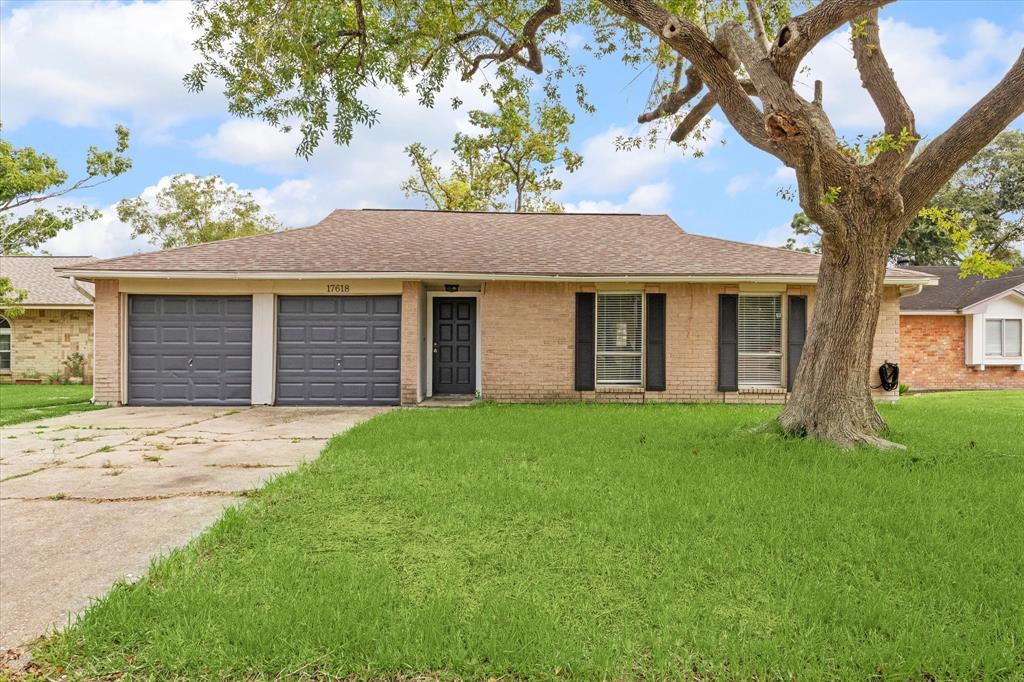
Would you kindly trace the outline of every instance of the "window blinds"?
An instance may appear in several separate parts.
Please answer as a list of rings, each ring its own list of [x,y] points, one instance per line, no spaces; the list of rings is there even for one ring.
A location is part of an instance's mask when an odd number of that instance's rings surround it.
[[[632,385],[639,385],[642,379],[643,315],[642,294],[598,294],[597,299],[596,332],[596,379],[598,383]]]
[[[775,295],[741,295],[739,299],[738,312],[738,381],[739,385],[760,386],[782,386],[782,297]]]

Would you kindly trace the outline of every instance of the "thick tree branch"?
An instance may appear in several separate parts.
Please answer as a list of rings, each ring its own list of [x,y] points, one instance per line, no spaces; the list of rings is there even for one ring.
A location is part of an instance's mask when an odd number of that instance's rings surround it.
[[[456,42],[473,37],[485,36],[492,40],[499,47],[498,51],[477,55],[463,77],[467,81],[473,76],[483,63],[491,61],[502,62],[513,59],[529,70],[539,74],[543,72],[542,54],[537,43],[537,33],[545,21],[561,13],[561,0],[548,0],[524,24],[522,35],[514,42],[507,44],[490,31],[479,29],[456,37]],[[527,55],[525,59],[521,54],[525,48]]]
[[[657,107],[638,116],[638,123],[645,123],[674,114],[683,106],[699,94],[705,84],[698,75],[695,67],[692,65],[685,70],[686,80],[685,86],[665,96]]]
[[[767,35],[760,10],[757,0],[746,0],[747,13],[753,27],[760,48],[763,54],[767,55],[771,48]]]
[[[732,127],[750,144],[771,154],[785,153],[769,140],[764,130],[763,114],[754,104],[735,74],[735,69],[698,26],[688,19],[676,17],[652,0],[600,0],[609,9],[642,26],[659,36],[674,50],[689,61],[712,93]]]
[[[1024,113],[1024,49],[1013,66],[999,83],[934,141],[927,145],[908,166],[900,184],[900,191],[903,197],[905,217],[912,218],[955,172],[990,142],[1015,119]]]
[[[914,114],[906,100],[883,53],[880,41],[877,10],[872,10],[858,20],[851,21],[853,50],[862,85],[869,94],[883,118],[886,133],[896,139],[900,138],[903,130],[916,137]],[[897,148],[881,153],[872,165],[888,175],[902,169],[912,156],[917,143],[915,139]]]
[[[775,39],[770,55],[772,63],[780,77],[791,84],[803,58],[823,39],[844,24],[856,17],[895,1],[896,0],[824,0],[808,11],[791,19],[779,32]]]

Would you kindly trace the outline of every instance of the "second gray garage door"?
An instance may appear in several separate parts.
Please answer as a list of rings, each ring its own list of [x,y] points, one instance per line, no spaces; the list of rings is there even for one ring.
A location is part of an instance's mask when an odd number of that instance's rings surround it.
[[[251,398],[252,334],[252,297],[130,295],[128,299],[127,333],[128,403],[134,405],[249,405]]]
[[[400,399],[400,346],[401,296],[283,296],[278,298],[278,321],[276,403],[283,405],[396,405]]]

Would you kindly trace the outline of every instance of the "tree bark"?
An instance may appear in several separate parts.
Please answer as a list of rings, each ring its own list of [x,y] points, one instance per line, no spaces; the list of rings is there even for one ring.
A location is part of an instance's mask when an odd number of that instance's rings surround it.
[[[825,237],[812,318],[791,398],[779,419],[784,430],[789,433],[831,441],[845,447],[861,444],[883,447],[902,447],[877,436],[887,426],[873,403],[870,384],[876,369],[872,363],[874,340],[880,309],[884,296],[884,282],[888,252],[888,240],[884,237],[892,228],[883,222],[848,225],[846,231],[851,237],[842,241]]]

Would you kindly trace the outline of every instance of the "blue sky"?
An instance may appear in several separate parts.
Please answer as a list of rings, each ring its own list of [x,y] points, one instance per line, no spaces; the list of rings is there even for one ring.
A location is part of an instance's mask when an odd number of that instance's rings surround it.
[[[427,110],[388,91],[370,94],[383,114],[380,125],[359,131],[350,148],[325,144],[309,162],[294,157],[295,138],[273,130],[256,121],[232,119],[216,86],[199,95],[186,92],[180,80],[194,61],[185,0],[126,3],[112,1],[0,2],[0,113],[4,137],[17,146],[30,145],[57,157],[70,171],[81,171],[85,151],[91,144],[110,146],[116,122],[131,127],[134,168],[126,175],[77,197],[105,212],[101,220],[79,226],[45,245],[50,253],[110,256],[153,248],[130,237],[127,227],[119,223],[112,207],[120,198],[152,192],[176,173],[217,174],[253,193],[288,226],[311,225],[334,208],[419,206],[399,190],[410,169],[402,148],[415,140],[446,151],[455,131],[467,129],[465,111]],[[573,146],[584,155],[583,169],[566,178],[561,199],[570,210],[667,212],[687,231],[777,246],[784,242],[795,206],[776,197],[776,189],[793,184],[791,173],[775,159],[748,146],[728,129],[719,110],[713,111],[712,133],[704,157],[696,160],[672,145],[632,152],[614,151],[615,136],[643,132],[634,119],[644,107],[651,78],[609,59],[590,66],[587,83],[598,113],[577,115]],[[882,42],[899,81],[916,113],[919,130],[926,138],[937,135],[1000,78],[1024,45],[1024,2],[1005,0],[902,0],[882,11]],[[846,35],[838,31],[810,55],[803,81],[824,80],[826,109],[843,136],[874,133],[882,126],[856,75]],[[473,86],[453,80],[448,94],[458,94],[471,107],[484,105]]]

